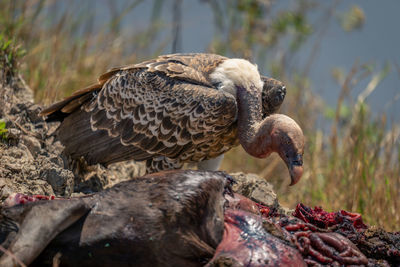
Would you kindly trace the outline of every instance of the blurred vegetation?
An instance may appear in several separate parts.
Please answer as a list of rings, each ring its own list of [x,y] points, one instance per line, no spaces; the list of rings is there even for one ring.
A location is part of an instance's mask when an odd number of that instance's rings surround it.
[[[267,161],[251,158],[239,147],[227,153],[221,169],[229,171],[241,171],[257,173],[273,183],[283,204],[292,207],[299,202],[314,206],[322,206],[328,210],[345,209],[362,213],[367,223],[382,226],[389,230],[399,230],[400,220],[400,157],[399,126],[394,124],[388,126],[385,114],[374,115],[365,101],[368,95],[375,90],[388,71],[387,67],[380,69],[371,65],[356,62],[348,73],[333,66],[332,74],[340,94],[335,107],[327,107],[323,100],[311,90],[313,86],[308,77],[318,52],[320,42],[332,20],[337,19],[344,30],[350,32],[361,28],[366,18],[361,8],[355,5],[341,15],[336,11],[337,1],[332,1],[330,6],[319,5],[317,1],[302,0],[285,9],[275,9],[276,1],[236,0],[232,1],[202,0],[209,7],[215,23],[215,35],[207,50],[214,53],[247,58],[257,62],[261,68],[268,69],[272,76],[285,82],[289,91],[281,112],[289,115],[299,122],[306,136],[305,169],[303,179],[293,187],[288,187],[288,172],[279,157],[273,154]],[[96,14],[95,1],[69,2],[52,0],[0,1],[0,28],[1,68],[8,68],[14,73],[16,67],[13,58],[26,54],[18,69],[30,87],[34,89],[36,101],[43,104],[48,104],[92,83],[97,76],[111,67],[137,62],[165,52],[167,47],[172,46],[172,50],[179,52],[180,47],[181,11],[182,0],[174,0],[172,19],[164,18],[165,2],[161,0],[145,1],[153,6],[149,21],[137,27],[130,25],[128,32],[122,23],[143,0],[129,1],[101,1],[107,14]],[[300,66],[293,61],[305,41],[312,39],[313,46],[305,64]],[[355,87],[366,82],[367,86],[355,100],[350,96]],[[318,10],[322,15],[318,22],[309,23],[309,14]],[[317,127],[319,120],[324,120],[325,129]],[[23,49],[16,45],[10,50],[10,43],[22,45]]]
[[[0,78],[1,82],[9,84],[14,76],[15,76],[17,72],[19,59],[27,52],[14,42],[16,41],[0,32],[0,74]]]

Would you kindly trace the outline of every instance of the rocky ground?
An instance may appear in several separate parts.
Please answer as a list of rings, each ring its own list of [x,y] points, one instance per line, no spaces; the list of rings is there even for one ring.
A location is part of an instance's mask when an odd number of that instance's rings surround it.
[[[62,154],[63,146],[56,138],[54,134],[59,124],[58,122],[46,122],[39,114],[41,107],[33,103],[33,93],[26,85],[22,79],[15,79],[11,84],[0,84],[0,121],[5,122],[5,131],[1,138],[0,147],[0,204],[12,193],[51,195],[66,197],[100,191],[121,181],[134,178],[144,173],[144,167],[141,163],[127,162],[113,164],[107,168],[99,165],[95,166],[86,166],[81,162],[73,162],[66,156]],[[271,185],[264,180],[255,175],[238,173],[233,175],[237,181],[234,190],[260,203],[280,207]]]

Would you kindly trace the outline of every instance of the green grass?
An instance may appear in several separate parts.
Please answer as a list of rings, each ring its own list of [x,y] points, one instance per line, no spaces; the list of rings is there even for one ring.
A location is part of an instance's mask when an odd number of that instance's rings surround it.
[[[6,123],[2,120],[0,120],[0,137],[1,141],[6,142],[7,140],[7,135],[8,131],[6,127]]]
[[[270,6],[259,6],[256,1],[236,1],[218,2],[210,1],[216,24],[216,37],[210,44],[209,51],[223,54],[256,58],[265,63],[266,55],[284,49],[282,59],[266,63],[274,77],[284,81],[288,89],[288,94],[281,112],[289,115],[299,122],[306,136],[306,144],[304,160],[305,168],[303,179],[296,185],[288,188],[289,176],[284,163],[275,154],[265,160],[252,159],[239,147],[227,153],[222,168],[228,171],[240,171],[256,173],[273,183],[282,203],[293,208],[299,201],[311,206],[320,206],[332,211],[343,209],[362,213],[366,223],[382,226],[389,230],[399,230],[400,220],[400,157],[399,126],[394,123],[388,126],[386,115],[373,116],[364,98],[377,87],[387,71],[356,63],[348,74],[335,68],[332,75],[337,79],[340,96],[336,106],[327,108],[319,96],[311,91],[312,85],[308,78],[308,70],[313,67],[313,54],[306,67],[296,70],[289,60],[295,55],[308,37],[323,31],[308,23],[306,11],[318,8],[304,0],[292,10],[287,10],[277,14],[273,13]],[[129,34],[121,34],[120,20],[141,1],[135,1],[123,10],[115,10],[109,21],[104,21],[100,29],[93,27],[95,15],[89,4],[80,8],[72,6],[61,8],[58,1],[17,1],[0,1],[0,20],[1,38],[0,47],[20,47],[12,53],[23,54],[21,45],[27,52],[18,69],[35,93],[37,103],[48,104],[90,84],[102,73],[113,66],[134,63],[156,55],[171,42],[170,38],[155,41],[159,31],[169,28],[161,15],[162,1],[154,1],[152,18],[147,28],[138,30],[132,29]],[[362,11],[352,6],[352,12],[348,12],[340,19],[346,31],[361,27],[364,19]],[[353,89],[363,81],[369,83],[355,102],[350,96]],[[323,131],[317,127],[318,114],[325,114],[324,119],[329,128]],[[334,11],[332,6],[323,18],[322,27]],[[6,62],[3,55],[1,65]],[[15,70],[16,64],[9,68]]]

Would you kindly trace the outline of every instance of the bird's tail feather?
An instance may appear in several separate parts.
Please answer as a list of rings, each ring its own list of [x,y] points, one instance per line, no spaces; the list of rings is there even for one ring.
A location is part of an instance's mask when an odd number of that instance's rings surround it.
[[[76,92],[69,97],[65,98],[65,99],[55,103],[48,107],[42,110],[40,113],[41,116],[47,116],[47,121],[62,120],[70,114],[79,109],[82,105],[88,101],[93,98],[93,93],[99,91],[102,87],[102,83],[97,83]]]

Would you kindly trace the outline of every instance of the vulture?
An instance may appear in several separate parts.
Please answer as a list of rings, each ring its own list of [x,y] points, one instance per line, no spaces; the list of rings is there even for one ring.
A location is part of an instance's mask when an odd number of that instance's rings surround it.
[[[112,163],[128,160],[146,161],[146,172],[150,173],[172,169],[180,169],[184,163],[198,163],[199,169],[212,170],[218,169],[223,153],[240,144],[251,155],[258,158],[264,158],[273,152],[277,152],[287,165],[291,176],[292,184],[296,183],[302,175],[302,160],[304,141],[302,130],[294,120],[285,115],[276,113],[286,94],[286,89],[281,82],[260,75],[257,66],[244,59],[229,58],[213,54],[199,53],[165,55],[140,63],[112,69],[99,77],[98,82],[43,110],[40,114],[50,120],[62,120],[57,132],[58,137],[65,147],[65,153],[76,159],[83,157],[89,165],[99,163],[106,166]]]

